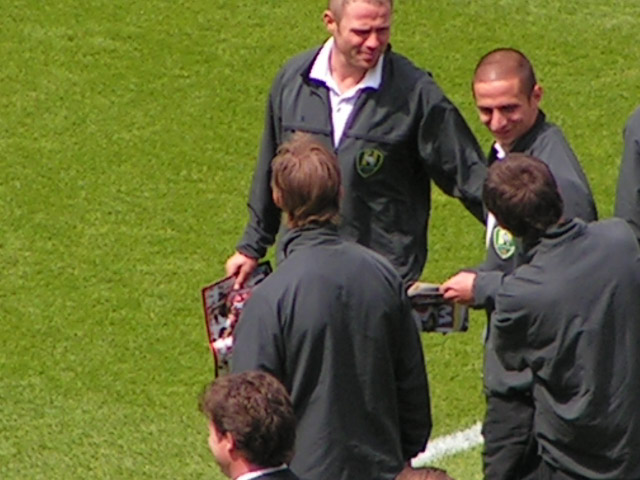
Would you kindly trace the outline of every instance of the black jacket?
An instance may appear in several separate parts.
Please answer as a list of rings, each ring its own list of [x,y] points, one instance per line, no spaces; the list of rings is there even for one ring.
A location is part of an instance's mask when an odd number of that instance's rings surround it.
[[[403,468],[403,463],[423,449],[431,429],[430,402],[422,348],[400,277],[385,259],[359,245],[341,239],[333,226],[314,226],[289,231],[283,241],[286,256],[277,270],[256,288],[246,305],[236,329],[232,372],[260,369],[270,372],[282,381],[291,395],[298,422],[296,449],[291,469],[306,480],[351,480],[392,479]]]
[[[560,129],[555,125],[547,121],[544,113],[540,111],[533,127],[514,144],[511,153],[523,153],[538,158],[547,164],[556,181],[564,203],[563,217],[568,218],[580,218],[588,222],[597,220],[597,208],[588,181],[575,155]],[[499,226],[489,233],[489,243],[487,247],[487,257],[484,263],[479,266],[474,287],[474,305],[491,309],[494,297],[500,285],[504,273],[509,273],[516,267],[526,262],[522,246],[518,240],[514,240],[514,248],[500,251],[498,235]],[[496,160],[496,149],[492,148],[489,157],[489,165]]]
[[[618,180],[615,204],[614,215],[624,219],[630,224],[637,237],[640,241],[640,106],[630,117],[627,122],[624,131],[624,151]]]
[[[483,220],[481,194],[486,172],[484,157],[473,135],[455,106],[448,100],[429,74],[419,69],[404,57],[389,50],[385,53],[381,84],[379,90],[365,89],[360,95],[336,151],[341,168],[344,196],[342,200],[340,234],[382,254],[396,267],[405,281],[415,281],[420,277],[427,257],[427,230],[430,208],[430,183],[432,179],[446,194],[456,196],[478,219]],[[309,71],[319,50],[315,48],[292,59],[277,75],[270,92],[261,147],[248,202],[250,218],[243,237],[237,246],[238,251],[259,259],[273,243],[280,224],[280,212],[273,202],[270,184],[270,164],[278,146],[296,131],[309,131],[333,150],[331,113],[328,90],[324,83],[309,79]]]
[[[640,360],[640,250],[630,227],[618,219],[586,224],[580,220],[570,221],[549,230],[532,250],[530,262],[518,268],[506,279],[496,298],[496,311],[492,317],[489,343],[506,371],[531,371],[534,408],[533,429],[543,460],[569,474],[595,479],[626,480],[640,478],[640,376],[637,371]]]
[[[533,412],[533,405],[530,393],[531,383],[531,371],[508,371],[503,368],[491,347],[486,346],[484,356],[484,382],[487,395],[487,408],[483,429],[485,443],[483,456],[485,476],[493,480],[510,479],[526,479],[529,471],[536,466],[537,459],[535,439],[530,429]],[[564,216],[568,218],[577,217],[590,221],[597,219],[597,211],[590,187],[578,161],[560,129],[547,121],[544,113],[540,111],[535,123],[529,131],[516,141],[511,151],[515,153],[524,153],[538,158],[547,164],[557,183],[564,202]],[[528,262],[527,254],[521,242],[496,225],[488,235],[487,256],[485,262],[477,268],[477,274],[474,286],[474,302],[476,307],[484,307],[491,315],[495,298],[504,278],[518,266]],[[497,161],[495,148],[491,149],[488,162]],[[490,327],[487,336],[492,336]]]

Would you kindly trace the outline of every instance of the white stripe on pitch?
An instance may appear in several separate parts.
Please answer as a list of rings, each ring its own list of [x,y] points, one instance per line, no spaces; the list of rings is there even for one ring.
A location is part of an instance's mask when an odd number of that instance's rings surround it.
[[[446,457],[469,450],[483,443],[483,438],[481,434],[481,423],[478,422],[468,429],[437,438],[429,441],[425,450],[412,459],[411,464],[415,467],[425,466],[445,457]]]

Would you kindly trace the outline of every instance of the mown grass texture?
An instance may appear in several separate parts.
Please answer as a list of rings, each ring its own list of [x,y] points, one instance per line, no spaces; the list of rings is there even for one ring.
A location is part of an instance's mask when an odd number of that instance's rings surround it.
[[[0,477],[8,479],[131,478],[221,478],[206,447],[206,426],[196,407],[198,394],[213,373],[205,338],[199,295],[199,287],[219,277],[246,220],[245,203],[261,129],[264,101],[272,78],[286,58],[325,39],[320,17],[325,2],[284,0],[250,1],[86,1],[31,2],[24,0],[4,5],[0,28],[0,240],[0,406]],[[470,75],[479,56],[495,46],[512,45],[531,56],[546,92],[542,108],[565,130],[591,181],[602,216],[611,215],[623,120],[639,101],[640,62],[637,38],[640,8],[634,0],[568,2],[509,0],[447,1],[405,0],[397,2],[392,47],[431,71],[449,96],[456,102],[484,146],[490,139],[476,118],[469,89]],[[484,317],[475,313],[471,332],[461,335],[423,335],[431,383],[436,436],[467,427],[482,417],[481,340]],[[430,235],[430,258],[424,278],[440,282],[461,267],[482,261],[483,229],[457,203],[436,192]],[[481,479],[478,449],[442,462],[458,479]]]

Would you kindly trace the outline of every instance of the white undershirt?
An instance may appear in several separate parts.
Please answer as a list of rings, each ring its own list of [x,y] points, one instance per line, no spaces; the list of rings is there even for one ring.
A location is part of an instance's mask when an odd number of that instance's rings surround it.
[[[497,221],[494,216],[494,215],[489,212],[487,217],[486,226],[486,248],[488,249],[490,245],[492,233],[497,223]],[[497,160],[501,160],[505,158],[506,153],[502,147],[496,142],[493,147],[496,152],[496,156]]]
[[[282,466],[258,470],[254,471],[238,476],[235,480],[249,480],[278,471],[285,470],[288,466],[285,464],[280,465]]]
[[[330,62],[331,54],[334,44],[334,40],[331,36],[323,45],[314,62],[311,68],[309,76],[312,79],[324,82],[329,90],[332,117],[333,133],[333,141],[334,147],[338,146],[342,137],[346,124],[352,112],[358,97],[361,91],[366,88],[378,89],[380,85],[382,77],[383,54],[378,61],[375,67],[370,69],[359,83],[345,92],[341,93],[331,73]]]

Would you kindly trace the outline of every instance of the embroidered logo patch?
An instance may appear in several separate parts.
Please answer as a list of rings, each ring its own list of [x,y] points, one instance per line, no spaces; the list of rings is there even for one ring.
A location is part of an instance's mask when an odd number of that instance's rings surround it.
[[[508,259],[514,254],[516,249],[516,245],[513,237],[511,233],[498,226],[494,228],[492,237],[494,249],[499,257],[504,260]]]
[[[363,150],[356,155],[356,167],[359,174],[364,178],[366,178],[372,175],[378,171],[382,165],[384,160],[384,154],[378,149],[373,148]]]

